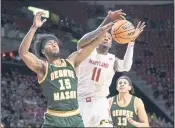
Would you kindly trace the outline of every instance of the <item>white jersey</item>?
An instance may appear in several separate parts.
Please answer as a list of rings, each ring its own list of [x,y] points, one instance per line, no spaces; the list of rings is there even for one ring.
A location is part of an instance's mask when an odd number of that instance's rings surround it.
[[[93,97],[91,96],[100,97],[106,96],[105,97],[109,94],[109,87],[112,81],[113,77],[115,73],[114,68],[115,57],[114,55],[109,53],[106,55],[98,54],[96,50],[96,48],[87,59],[82,62],[79,66],[78,72],[77,77],[78,75],[78,97],[80,98]]]

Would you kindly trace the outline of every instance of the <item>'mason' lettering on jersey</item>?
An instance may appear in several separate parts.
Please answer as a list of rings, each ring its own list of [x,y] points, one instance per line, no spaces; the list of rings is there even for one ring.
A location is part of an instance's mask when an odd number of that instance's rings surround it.
[[[91,59],[90,58],[89,63],[90,63],[94,65],[99,66],[106,68],[108,68],[109,64],[101,61],[95,61]]]
[[[55,71],[51,73],[50,72],[50,77],[51,81],[56,80],[55,82],[57,82],[59,86],[59,92],[53,93],[54,101],[63,100],[72,99],[76,99],[76,91],[73,91],[72,88],[71,82],[70,78],[71,78],[75,79],[75,75],[73,71],[68,69],[62,69]],[[57,80],[58,78],[58,82]]]
[[[55,101],[58,100],[73,99],[77,98],[76,97],[76,91],[65,91],[67,92],[62,92],[54,93],[54,99]]]
[[[123,116],[128,117],[132,117],[133,119],[133,112],[128,110],[113,110],[112,113],[113,117]]]

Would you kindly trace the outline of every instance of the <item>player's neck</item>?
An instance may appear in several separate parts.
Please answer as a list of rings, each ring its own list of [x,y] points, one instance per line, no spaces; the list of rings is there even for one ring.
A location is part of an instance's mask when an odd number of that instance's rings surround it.
[[[55,65],[60,66],[62,65],[62,62],[60,58],[54,59],[53,58],[51,59],[52,58],[48,59],[48,61]]]
[[[100,54],[107,55],[108,51],[108,49],[102,49],[96,48],[98,54]]]
[[[128,100],[131,95],[128,93],[119,93],[118,96],[119,100],[122,100],[127,101],[127,98]]]

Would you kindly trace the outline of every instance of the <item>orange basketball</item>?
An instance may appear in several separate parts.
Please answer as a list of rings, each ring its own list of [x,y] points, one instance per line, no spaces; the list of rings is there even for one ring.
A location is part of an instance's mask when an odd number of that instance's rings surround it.
[[[133,24],[130,22],[126,20],[121,20],[117,21],[114,25],[111,30],[111,34],[114,40],[119,43],[121,44],[125,44],[130,42],[132,40],[134,33],[135,29]]]

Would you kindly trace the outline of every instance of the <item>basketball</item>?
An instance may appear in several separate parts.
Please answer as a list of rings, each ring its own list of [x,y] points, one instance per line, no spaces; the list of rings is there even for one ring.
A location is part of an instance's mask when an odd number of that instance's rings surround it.
[[[117,42],[121,44],[125,44],[130,42],[132,40],[135,30],[135,29],[134,25],[130,22],[126,20],[120,20],[116,22],[112,28],[111,31],[112,38]]]

